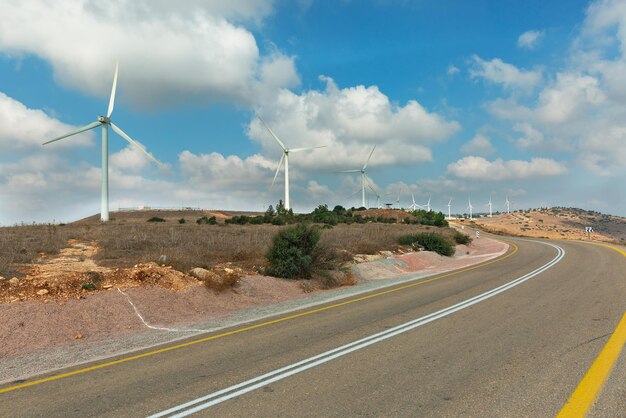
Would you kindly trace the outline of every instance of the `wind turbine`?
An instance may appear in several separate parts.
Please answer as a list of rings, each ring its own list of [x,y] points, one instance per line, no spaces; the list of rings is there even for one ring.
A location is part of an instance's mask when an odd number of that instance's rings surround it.
[[[337,171],[340,173],[354,173],[358,172],[361,173],[361,181],[362,185],[361,189],[362,199],[362,207],[366,207],[365,196],[365,191],[366,181],[369,182],[369,179],[366,174],[366,169],[369,162],[373,153],[376,148],[376,145],[374,145],[366,161],[361,169],[347,170]],[[377,193],[374,191],[375,195]],[[370,184],[370,188],[372,188]]]
[[[289,152],[297,152],[327,147],[327,145],[313,147],[295,148],[287,148],[285,145],[270,128],[260,116],[258,116],[259,119],[272,136],[276,141],[283,151],[272,184],[273,187],[281,167],[284,162],[285,186],[285,199],[284,206],[286,210],[290,210],[289,183]]]
[[[368,187],[373,191],[376,196],[376,208],[379,209],[381,208],[380,201],[380,197],[381,197],[369,182],[368,183]]]
[[[415,200],[414,195],[415,194],[411,193],[412,199],[412,205],[410,206],[411,210],[412,211],[416,211],[419,207],[419,205],[417,205]]]
[[[447,206],[448,208],[448,219],[451,219],[451,205],[452,199],[451,197]]]
[[[427,204],[422,206],[423,207],[425,207],[427,212],[430,212],[431,210],[430,201],[431,203],[431,195],[429,195],[429,198]]]
[[[116,64],[111,93],[107,112],[107,116],[98,116],[97,121],[91,123],[76,130],[46,142],[42,145],[46,145],[100,126],[102,127],[101,187],[101,221],[105,222],[109,221],[109,194],[108,171],[108,128],[109,126],[119,135],[125,140],[137,148],[160,166],[163,164],[154,157],[138,142],[131,138],[112,122],[110,118],[114,108],[119,63]]]
[[[510,214],[510,202],[508,198],[508,196],[507,196],[505,201],[506,211],[507,209],[507,214]]]
[[[469,219],[471,220],[473,219],[472,210],[473,212],[473,207],[471,203],[471,199],[469,197],[468,199],[468,208],[467,206],[466,210],[469,210]]]
[[[490,194],[489,203],[488,201],[489,211],[489,216],[491,219],[492,215],[492,201],[491,196]]]

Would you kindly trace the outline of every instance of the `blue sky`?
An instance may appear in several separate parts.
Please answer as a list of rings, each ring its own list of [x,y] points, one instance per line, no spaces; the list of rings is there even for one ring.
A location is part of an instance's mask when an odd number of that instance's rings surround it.
[[[491,194],[495,209],[502,209],[506,196],[519,208],[562,204],[626,216],[626,195],[623,180],[626,170],[626,5],[618,1],[315,1],[242,0],[237,2],[201,1],[110,1],[105,9],[98,1],[4,2],[0,33],[0,223],[71,220],[99,212],[100,162],[100,129],[43,147],[44,141],[91,122],[106,111],[116,59],[120,62],[118,92],[113,121],[167,165],[160,169],[116,135],[110,134],[110,208],[145,206],[189,206],[218,209],[262,210],[284,196],[282,173],[270,189],[281,151],[255,116],[262,116],[288,147],[329,146],[315,151],[290,155],[291,199],[295,211],[308,211],[319,204],[359,206],[359,177],[334,171],[360,168],[372,147],[377,146],[367,171],[382,202],[395,202],[399,191],[401,206],[409,207],[412,193],[419,204],[431,197],[434,208],[442,211],[451,197],[453,212],[464,213],[470,196],[476,211],[484,210]],[[368,192],[369,207],[377,204],[374,193]]]

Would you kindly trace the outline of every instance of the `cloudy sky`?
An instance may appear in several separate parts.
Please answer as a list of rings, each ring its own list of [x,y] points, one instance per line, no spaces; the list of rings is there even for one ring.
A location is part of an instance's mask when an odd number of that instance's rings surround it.
[[[359,177],[334,171],[360,168],[373,146],[377,146],[367,170],[382,201],[410,206],[412,192],[420,205],[431,196],[434,209],[444,210],[451,197],[453,212],[464,213],[469,196],[476,211],[484,210],[491,195],[495,209],[502,209],[507,195],[517,208],[544,206],[573,206],[626,216],[626,1],[533,0],[421,1],[384,0],[340,1],[240,0],[232,3],[216,0],[112,0],[0,1],[0,225],[36,221],[70,221],[100,211],[100,129],[45,146],[40,143],[91,122],[106,113],[116,59],[120,69],[113,121],[166,165],[159,168],[114,133],[110,134],[110,208],[145,206],[261,210],[283,198],[283,174],[270,189],[281,151],[256,117],[261,115],[288,147],[329,147],[290,155],[291,201],[295,211],[308,211],[319,204],[360,206]],[[377,197],[370,191],[367,202],[374,207]]]

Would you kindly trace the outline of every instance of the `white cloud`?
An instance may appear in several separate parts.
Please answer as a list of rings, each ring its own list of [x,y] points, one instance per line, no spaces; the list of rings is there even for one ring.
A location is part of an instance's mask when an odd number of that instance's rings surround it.
[[[492,181],[528,179],[536,177],[553,176],[564,174],[567,170],[564,164],[550,159],[540,158],[533,158],[529,161],[517,160],[503,160],[499,158],[493,161],[489,161],[482,157],[472,156],[468,156],[448,165],[448,173],[461,178]]]
[[[483,155],[487,155],[492,154],[495,150],[489,139],[485,136],[481,134],[476,134],[469,142],[465,144],[461,147],[461,151],[465,154]]]
[[[500,58],[495,58],[489,61],[485,61],[475,54],[472,58],[474,68],[470,69],[470,74],[472,78],[482,78],[492,83],[501,85],[507,89],[531,89],[538,85],[542,80],[542,76],[541,72],[537,70],[533,71],[521,70],[511,64],[503,62]]]
[[[0,92],[0,150],[23,150],[37,148],[41,148],[43,142],[76,129],[78,127],[63,123],[49,116],[41,110],[31,109],[20,102]],[[70,139],[49,145],[50,150],[70,146],[81,146],[90,145],[94,133],[86,132]]]
[[[536,30],[530,30],[521,34],[518,38],[517,43],[518,47],[523,48],[530,49],[534,49],[542,39],[546,33],[544,31]]]
[[[101,97],[108,97],[115,60],[120,59],[120,94],[134,103],[150,107],[171,107],[183,101],[196,100],[226,100],[247,104],[266,89],[265,82],[273,86],[293,86],[297,81],[291,59],[274,50],[271,57],[261,57],[253,34],[242,26],[231,22],[264,19],[272,10],[272,1],[217,2],[193,1],[180,4],[162,0],[110,0],[105,5],[89,0],[61,0],[52,2],[36,0],[25,2],[9,2],[4,4],[0,24],[0,49],[11,54],[34,54],[50,63],[56,80],[62,85]]]
[[[571,121],[585,115],[584,114],[589,107],[600,104],[605,101],[606,97],[603,91],[601,90],[597,79],[587,75],[568,73],[558,73],[555,83],[541,92],[539,96],[539,104],[536,110],[538,117],[543,121],[550,124],[559,124]]]
[[[516,143],[520,148],[525,149],[541,149],[544,144],[544,134],[540,131],[534,128],[531,124],[527,123],[517,123],[513,126],[513,130],[521,133],[523,135],[516,139]]]
[[[450,76],[453,76],[460,72],[460,69],[457,67],[453,65],[449,65],[447,70],[447,74]]]
[[[139,172],[146,168],[151,162],[145,154],[132,145],[128,145],[128,146],[117,152],[110,155],[109,160],[109,165],[111,168],[118,169],[122,171]]]
[[[265,186],[266,188],[271,183],[276,167],[276,163],[266,160],[263,156],[255,155],[243,159],[236,155],[224,156],[216,152],[197,155],[189,151],[183,151],[179,156],[179,162],[181,173],[189,184],[202,190],[224,190],[245,189],[250,190]]]
[[[447,120],[437,113],[428,112],[419,102],[411,100],[403,106],[394,104],[375,86],[368,87],[361,85],[340,89],[329,76],[320,78],[327,83],[325,91],[311,90],[298,94],[282,89],[275,98],[260,105],[257,111],[285,144],[290,148],[328,145],[328,149],[294,154],[294,164],[307,169],[346,169],[363,165],[373,145],[379,145],[372,158],[371,165],[376,166],[419,163],[431,160],[430,144],[447,139],[459,130],[459,123]],[[262,145],[264,155],[275,155],[279,150],[274,140],[258,120],[254,119],[249,125],[248,136]]]

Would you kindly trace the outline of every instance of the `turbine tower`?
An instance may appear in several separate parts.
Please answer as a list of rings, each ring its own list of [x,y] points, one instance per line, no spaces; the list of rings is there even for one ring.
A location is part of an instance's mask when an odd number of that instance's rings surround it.
[[[275,182],[279,172],[284,162],[285,188],[285,199],[284,206],[287,211],[291,208],[290,204],[289,183],[289,152],[297,152],[310,150],[327,147],[327,145],[313,147],[295,148],[287,148],[285,145],[270,128],[259,115],[258,118],[276,141],[281,148],[283,152],[281,157],[273,180],[272,185],[273,186]]]
[[[419,205],[417,205],[415,201],[414,195],[415,194],[411,193],[412,197],[412,205],[410,207],[412,211],[416,211],[418,209]]]
[[[473,207],[471,203],[471,199],[469,197],[468,199],[468,208],[467,206],[466,210],[469,210],[469,219],[472,220],[473,218]]]
[[[491,196],[490,194],[489,203],[488,201],[489,211],[489,216],[491,219],[492,215],[492,201]]]
[[[452,199],[451,197],[447,206],[448,208],[448,219],[451,219],[451,205]]]
[[[373,187],[371,186],[371,182],[366,173],[366,169],[369,162],[375,149],[376,149],[376,145],[374,145],[366,161],[361,169],[347,170],[337,171],[340,173],[361,173],[361,183],[362,207],[366,207],[365,197],[365,193],[366,183],[367,182],[369,187],[373,190]],[[374,191],[375,195],[377,193]]]
[[[160,166],[163,164],[154,157],[138,142],[131,138],[112,122],[110,118],[114,108],[119,63],[116,63],[111,93],[107,112],[106,116],[98,116],[97,121],[91,123],[76,130],[46,142],[42,145],[46,145],[60,140],[92,129],[101,126],[102,130],[101,183],[101,221],[105,222],[109,221],[109,193],[108,170],[108,128],[109,126],[126,141],[137,148]]]
[[[431,203],[431,195],[429,195],[429,198],[427,204],[421,207],[425,207],[427,212],[430,212],[431,210],[430,201]]]
[[[507,212],[507,214],[510,214],[510,202],[508,198],[508,196],[507,196],[505,201],[505,205]]]

